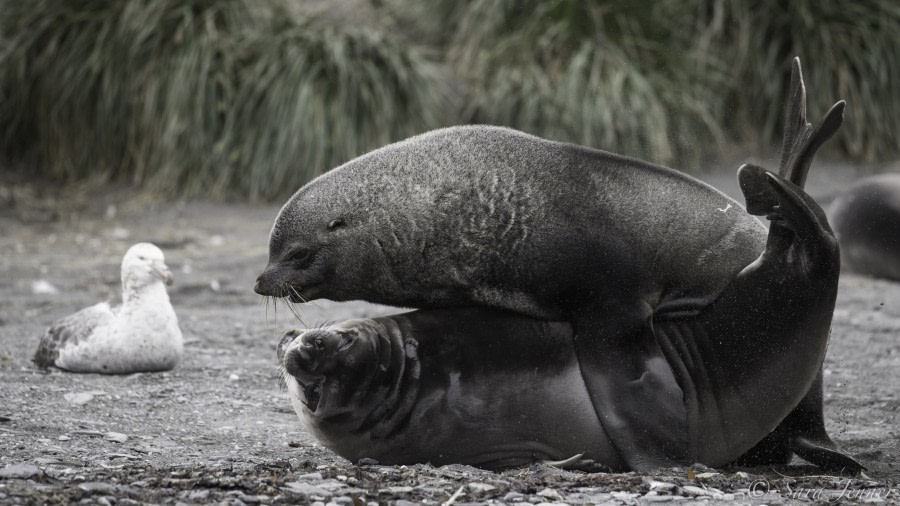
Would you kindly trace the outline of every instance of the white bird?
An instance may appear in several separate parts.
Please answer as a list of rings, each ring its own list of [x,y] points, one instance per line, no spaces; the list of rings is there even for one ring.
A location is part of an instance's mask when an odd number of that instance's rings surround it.
[[[170,370],[175,367],[182,355],[184,340],[166,290],[166,285],[171,285],[174,277],[164,262],[163,252],[151,243],[138,243],[129,248],[123,259],[121,268],[122,286],[122,304],[113,308],[106,301],[86,308],[54,323],[44,334],[33,359],[34,363],[41,368],[55,367],[69,371],[116,374]]]

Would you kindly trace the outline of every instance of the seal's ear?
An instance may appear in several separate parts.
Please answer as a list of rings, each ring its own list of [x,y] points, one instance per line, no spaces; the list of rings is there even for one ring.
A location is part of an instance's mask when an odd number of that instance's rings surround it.
[[[342,218],[337,218],[328,223],[328,227],[327,225],[328,230],[334,230],[341,227],[346,226],[346,221]]]
[[[295,339],[299,335],[303,334],[307,329],[295,329],[287,332],[283,335],[278,344],[276,348],[276,355],[279,363],[283,361],[285,353],[288,347]]]

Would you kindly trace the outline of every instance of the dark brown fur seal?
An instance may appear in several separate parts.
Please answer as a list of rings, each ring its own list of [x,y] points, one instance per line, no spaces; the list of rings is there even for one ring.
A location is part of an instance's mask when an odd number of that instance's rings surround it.
[[[831,219],[842,249],[843,264],[849,271],[876,277],[900,281],[900,173],[887,173],[861,179],[836,199],[830,210]]]
[[[774,291],[780,276],[800,282],[778,287],[802,301],[809,272],[797,265],[781,265],[784,270],[741,277],[761,254],[784,255],[783,248],[804,249],[795,229],[774,225],[767,244],[765,228],[734,201],[705,184],[673,170],[597,150],[544,140],[505,128],[459,127],[429,133],[371,152],[324,175],[300,189],[283,207],[271,231],[269,263],[254,288],[259,294],[300,299],[358,300],[421,308],[483,306],[546,320],[564,320],[573,323],[575,353],[594,407],[606,433],[629,468],[643,469],[689,462],[698,455],[697,437],[717,437],[738,456],[756,443],[752,438],[733,440],[726,433],[708,434],[687,399],[707,396],[710,385],[682,384],[684,374],[672,366],[663,322],[686,322],[677,341],[700,342],[720,337],[739,321],[748,332],[736,334],[763,347],[786,332],[800,332],[814,362],[779,374],[775,379],[781,386],[753,404],[753,426],[768,433],[798,404],[814,383],[827,341],[837,277],[825,279],[824,299],[791,308],[771,302],[771,295],[759,295],[779,310],[763,321],[750,294]],[[780,182],[772,182],[760,170],[743,170],[742,185],[752,214],[777,214],[783,183],[795,182],[800,193],[814,152],[841,124],[843,102],[835,105],[816,131],[806,121],[803,85],[797,61],[787,116]],[[791,448],[801,435],[823,447],[831,441],[805,420],[774,445]],[[772,337],[772,323],[785,323],[787,329]],[[794,321],[812,322],[810,329],[796,328]],[[767,411],[773,400],[788,409]]]

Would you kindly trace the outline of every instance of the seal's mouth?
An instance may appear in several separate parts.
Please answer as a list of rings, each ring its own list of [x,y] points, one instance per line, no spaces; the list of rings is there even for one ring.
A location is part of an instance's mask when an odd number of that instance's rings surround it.
[[[288,287],[287,294],[283,296],[293,303],[305,303],[309,302],[315,298],[313,292],[318,285],[308,285],[301,288],[290,286]]]
[[[311,412],[315,413],[319,405],[321,398],[321,382],[317,382],[304,385],[298,382],[303,389],[305,400],[304,404]]]

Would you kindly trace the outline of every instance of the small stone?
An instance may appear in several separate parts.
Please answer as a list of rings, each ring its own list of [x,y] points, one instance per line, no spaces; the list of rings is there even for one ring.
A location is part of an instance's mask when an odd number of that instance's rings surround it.
[[[556,490],[549,488],[545,488],[537,493],[538,496],[553,500],[562,500],[562,496]]]
[[[39,468],[33,465],[21,463],[7,466],[0,470],[0,479],[29,479],[42,474]]]
[[[118,488],[114,485],[109,483],[101,482],[86,482],[78,484],[78,488],[86,492],[93,493],[115,493]]]
[[[124,443],[128,441],[129,436],[125,434],[114,432],[109,432],[104,435],[104,438],[107,440],[112,441],[120,443]]]
[[[59,289],[52,284],[48,281],[43,279],[32,281],[31,286],[32,293],[36,295],[55,295],[59,293]]]
[[[467,484],[467,487],[472,491],[480,492],[484,492],[491,491],[497,488],[493,486],[488,484],[482,483],[475,482]]]
[[[191,491],[187,498],[192,501],[200,501],[205,500],[210,496],[210,492],[208,489]]]
[[[215,279],[214,279],[210,281],[210,289],[215,292],[219,292],[221,289],[221,285],[219,281]]]
[[[397,494],[404,493],[408,493],[413,491],[413,487],[409,486],[390,486],[382,489],[381,491],[384,492]]]
[[[519,492],[511,491],[504,495],[503,502],[520,502],[525,500],[527,496]]]
[[[703,479],[707,479],[712,477],[721,475],[721,473],[715,472],[704,472],[702,473],[696,474],[696,478]]]
[[[66,435],[59,435],[57,439],[61,441],[68,441],[72,438]]]
[[[72,404],[78,405],[82,405],[93,400],[96,395],[101,395],[105,393],[101,391],[88,391],[90,392],[68,393],[63,395],[66,401]]]
[[[659,502],[669,502],[677,500],[682,500],[683,498],[670,495],[658,495],[656,492],[652,491],[645,495],[640,498],[642,501],[658,503]]]
[[[714,493],[710,491],[694,486],[686,485],[682,487],[682,491],[688,494],[697,496],[701,496],[714,495]]]
[[[285,483],[283,488],[294,493],[306,496],[311,499],[315,496],[319,496],[320,498],[329,497],[333,495],[331,492],[323,488],[307,483],[297,481]]]
[[[234,381],[236,381],[240,379],[240,377],[236,374],[232,373],[229,377],[229,380]]]
[[[379,461],[371,458],[362,458],[357,461],[357,465],[362,466],[379,465]]]
[[[112,229],[111,234],[113,238],[123,240],[129,238],[131,234],[129,230],[122,227],[116,227]]]
[[[323,479],[323,475],[319,472],[312,472],[314,473],[309,473],[298,475],[297,478],[299,480],[321,480]]]
[[[651,490],[670,490],[677,486],[673,483],[658,481],[651,480],[649,483]]]
[[[258,504],[265,503],[267,504],[271,502],[271,497],[266,495],[250,495],[241,493],[237,495],[237,499],[245,503],[250,504]]]

